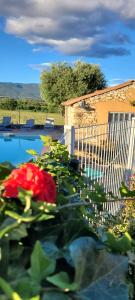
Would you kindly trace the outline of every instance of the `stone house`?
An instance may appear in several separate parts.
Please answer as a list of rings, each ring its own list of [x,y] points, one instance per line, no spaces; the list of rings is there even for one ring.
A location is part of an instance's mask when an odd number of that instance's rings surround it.
[[[132,105],[133,100],[135,103],[135,80],[131,80],[122,84],[112,87],[108,87],[102,90],[98,90],[94,92],[77,98],[71,99],[62,103],[65,107],[65,125],[86,126],[92,124],[104,124],[109,122],[116,121],[128,120],[135,116],[135,106]]]

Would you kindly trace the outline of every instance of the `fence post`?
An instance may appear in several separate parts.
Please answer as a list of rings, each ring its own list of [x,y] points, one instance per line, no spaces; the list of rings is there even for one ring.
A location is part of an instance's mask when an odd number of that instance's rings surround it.
[[[131,125],[130,135],[129,142],[129,146],[128,155],[127,164],[125,172],[125,181],[127,186],[131,185],[130,184],[130,178],[133,166],[133,164],[135,164],[134,158],[135,144],[135,118],[132,118]]]
[[[65,125],[64,128],[65,141],[65,145],[67,145],[68,149],[70,155],[73,155],[74,154],[75,140],[75,130],[74,126],[69,125]]]
[[[127,168],[128,170],[132,170],[133,162],[134,155],[135,141],[135,118],[132,118],[131,125],[130,139],[129,144],[128,160],[127,164]]]

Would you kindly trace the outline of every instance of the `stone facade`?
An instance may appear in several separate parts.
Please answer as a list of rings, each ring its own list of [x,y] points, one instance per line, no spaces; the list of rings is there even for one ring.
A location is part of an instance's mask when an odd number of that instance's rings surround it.
[[[135,113],[135,107],[130,103],[135,100],[135,81],[131,81],[126,83],[112,88],[108,88],[88,95],[77,98],[79,100],[74,99],[69,101],[69,105],[68,102],[63,103],[65,106],[65,125],[83,126],[93,124],[103,124],[108,122],[108,117],[110,112],[118,112],[125,113],[123,112],[131,113]]]

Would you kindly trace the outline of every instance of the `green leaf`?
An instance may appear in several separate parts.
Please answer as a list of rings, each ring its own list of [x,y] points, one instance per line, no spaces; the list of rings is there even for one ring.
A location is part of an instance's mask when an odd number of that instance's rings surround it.
[[[13,283],[15,287],[16,290],[16,285],[20,282],[21,282],[23,278],[26,278],[28,274],[27,275],[27,270],[24,268],[23,263],[25,259],[24,257],[21,257],[21,259],[17,257],[14,259],[14,253],[12,256],[12,251],[10,256],[12,263],[9,264],[8,273],[8,278],[9,282],[13,282]],[[17,252],[16,255],[17,256]]]
[[[7,300],[7,296],[5,295],[0,295],[0,300]]]
[[[4,279],[0,278],[0,286],[3,291],[7,296],[9,299],[14,300],[23,300],[11,287]]]
[[[5,213],[5,215],[7,215],[14,219],[18,220],[18,224],[22,222],[26,222],[27,223],[32,222],[38,219],[38,216],[39,218],[41,214],[40,213],[36,215],[32,216],[28,216],[27,214],[20,215],[15,212],[6,210]]]
[[[96,249],[96,243],[94,239],[90,237],[83,237],[77,239],[72,243],[70,244],[69,249],[71,257],[75,270],[75,282],[81,287],[86,285],[87,286],[91,280],[92,278],[95,265]],[[88,275],[88,271],[89,273],[89,278]]]
[[[19,224],[17,220],[16,222],[9,223],[11,224],[6,226],[0,230],[0,239],[4,237],[7,233],[11,232],[11,231],[19,226]]]
[[[94,189],[93,191],[88,191],[90,190],[86,189],[83,191],[82,198],[84,195],[84,197],[88,196],[92,201],[93,202],[97,204],[98,206],[98,203],[100,208],[101,207],[103,206],[100,206],[100,204],[102,205],[102,203],[107,201],[106,193],[104,192],[104,188],[103,186],[98,184],[99,183],[97,183],[93,185]]]
[[[124,182],[122,182],[122,185],[119,190],[120,190],[120,193],[122,197],[132,197],[130,198],[135,197],[135,190],[132,190],[130,191],[127,186],[126,186]]]
[[[76,294],[77,298],[74,299],[89,300],[98,300],[96,299],[105,300],[112,300],[116,299],[123,300],[128,300],[128,288],[126,284],[126,277],[128,269],[128,262],[127,257],[120,255],[116,255],[109,253],[104,249],[99,251],[99,243],[90,237],[81,237],[74,241],[69,247],[70,253],[73,263],[75,270],[75,281],[79,286],[79,290]]]
[[[25,151],[27,152],[27,153],[33,156],[37,156],[38,154],[35,150],[31,149]]]
[[[29,271],[29,273],[31,277],[34,281],[36,281],[40,283],[42,279],[44,279],[48,276],[54,272],[56,264],[56,261],[53,259],[48,257],[43,250],[43,249],[39,241],[37,241],[34,247],[34,249],[31,256],[31,267]]]
[[[65,180],[63,181],[64,189],[65,187],[69,195],[70,194],[74,194],[75,192],[74,193],[74,188],[72,184],[71,184]]]
[[[36,285],[35,280],[33,283],[32,280],[31,281],[29,277],[23,277],[25,278],[20,278],[16,285],[16,290],[19,294],[20,296],[21,294],[22,299],[28,299],[33,296],[31,295],[37,294],[38,294],[38,293],[40,289],[39,284]]]
[[[18,228],[13,229],[10,233],[9,238],[11,240],[18,240],[18,241],[27,236],[28,234],[26,229],[26,225],[24,224],[20,224]]]
[[[19,192],[18,196],[22,203],[25,204],[24,212],[26,212],[30,209],[31,205],[31,201],[33,194],[33,192],[31,191],[25,190],[21,188],[19,188]]]
[[[22,216],[12,211],[5,211],[5,215],[7,215],[11,217],[12,218],[18,220],[15,222],[11,220],[13,219],[9,219],[12,221],[10,221],[10,225],[6,225],[1,227],[0,234],[0,238],[2,238],[3,237],[14,229],[21,226],[19,225],[22,223],[28,223],[36,221],[43,215],[40,213],[36,215],[32,216],[27,216],[27,214],[22,215]],[[47,219],[53,218],[55,216],[47,215],[46,213],[46,218],[44,214],[44,219],[48,220]]]
[[[120,193],[122,197],[127,196],[128,195],[128,191],[129,191],[124,182],[122,182],[122,184],[120,188]]]
[[[71,282],[71,281],[68,274],[65,272],[61,272],[59,273],[58,273],[52,276],[50,276],[46,278],[49,282],[66,291],[74,291],[76,290],[78,286],[77,283]]]
[[[9,162],[5,162],[1,164],[0,165],[0,180],[6,179],[4,178],[7,177],[15,167],[11,164]]]
[[[129,236],[128,232],[124,233],[122,237],[119,238],[114,235],[113,233],[109,232],[106,233],[107,240],[105,242],[111,249],[113,251],[117,252],[126,253],[127,251],[132,249],[132,239],[130,235]]]
[[[50,136],[46,136],[40,135],[40,137],[41,141],[45,144],[43,145],[49,146],[50,146],[50,145],[52,142],[52,137]]]
[[[45,214],[43,213],[38,219],[38,221],[43,221],[47,220],[52,219],[55,217],[52,215]]]

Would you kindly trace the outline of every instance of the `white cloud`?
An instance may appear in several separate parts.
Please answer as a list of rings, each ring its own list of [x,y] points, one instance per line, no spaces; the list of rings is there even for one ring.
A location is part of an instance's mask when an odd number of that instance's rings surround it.
[[[45,50],[44,47],[36,47],[31,50],[35,53],[39,52],[43,52]]]
[[[121,47],[119,47],[120,42],[114,38],[113,31],[117,26],[117,24],[121,24],[125,26],[135,27],[135,9],[134,0],[122,0],[84,0],[86,1],[78,0],[21,0],[23,1],[15,0],[0,0],[0,9],[1,15],[5,16],[5,30],[9,33],[25,39],[31,44],[35,44],[53,47],[64,53],[71,55],[80,55],[95,56],[99,56],[120,55],[125,55],[129,54],[127,46],[124,42],[126,38],[121,25],[119,28],[118,33],[121,37]],[[101,55],[100,55],[99,50],[101,50]]]
[[[6,29],[9,33],[13,33],[17,35],[22,35],[33,34],[38,35],[40,32],[40,35],[47,34],[48,32],[50,33],[59,29],[58,24],[59,23],[54,20],[49,18],[37,18],[21,16],[22,17],[16,18],[11,18],[7,19],[6,25]]]
[[[52,44],[56,45],[57,49],[66,54],[75,54],[80,53],[80,52],[89,50],[91,46],[95,43],[95,39],[93,38],[82,39],[72,38],[74,39],[70,39],[65,41],[52,41]]]
[[[45,62],[47,63],[35,64],[30,64],[29,67],[35,70],[37,70],[41,72],[41,71],[50,69],[51,65],[51,63],[49,62]]]
[[[30,42],[28,43],[35,44],[40,44],[40,43],[51,46],[55,47],[58,50],[66,54],[76,54],[81,51],[85,51],[89,50],[91,46],[95,43],[95,39],[94,38],[82,39],[71,39],[64,41],[60,40],[46,39],[39,37],[33,37],[33,39],[28,41]],[[38,48],[35,50],[38,51]]]

